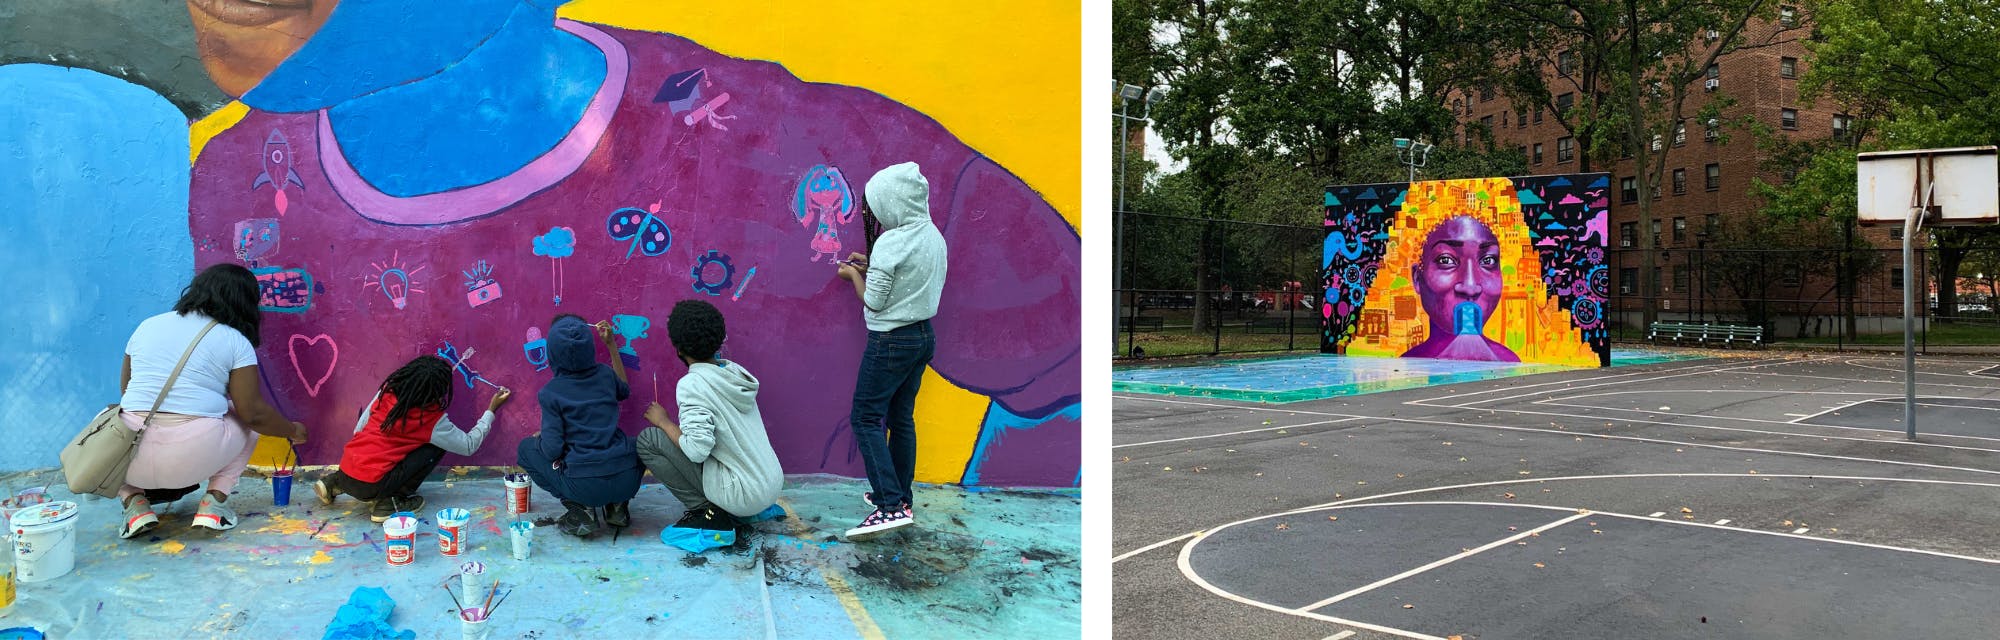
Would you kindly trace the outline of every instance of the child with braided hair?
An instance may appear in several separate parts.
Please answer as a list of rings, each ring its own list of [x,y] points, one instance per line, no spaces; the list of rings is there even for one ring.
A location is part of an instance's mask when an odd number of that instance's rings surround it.
[[[389,375],[358,420],[352,437],[345,445],[338,470],[327,473],[314,483],[314,489],[322,503],[331,505],[342,492],[372,503],[370,519],[381,523],[397,512],[421,510],[425,500],[415,492],[447,452],[472,456],[490,432],[498,409],[509,399],[510,391],[503,387],[496,391],[485,412],[469,432],[460,430],[445,413],[453,398],[453,366],[434,355],[418,356]]]

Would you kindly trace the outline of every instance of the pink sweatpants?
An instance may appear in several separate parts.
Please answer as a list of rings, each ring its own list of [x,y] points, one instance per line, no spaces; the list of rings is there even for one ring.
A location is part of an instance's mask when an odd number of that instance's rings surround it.
[[[146,413],[126,411],[121,416],[129,427],[143,432],[129,469],[125,486],[120,491],[121,499],[140,493],[145,489],[177,489],[197,485],[205,479],[210,490],[228,494],[239,481],[257,444],[256,436],[232,417],[211,418],[162,414],[154,419],[151,425],[141,429]]]

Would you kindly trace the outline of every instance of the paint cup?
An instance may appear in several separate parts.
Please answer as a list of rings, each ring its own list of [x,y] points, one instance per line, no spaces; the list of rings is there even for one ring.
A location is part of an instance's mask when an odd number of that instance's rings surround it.
[[[466,594],[472,594],[481,588],[486,565],[479,562],[467,562],[461,565],[460,572],[462,583],[462,592]]]
[[[387,562],[394,567],[411,564],[414,559],[414,537],[419,523],[414,514],[407,512],[398,512],[383,523]]]
[[[509,516],[517,518],[530,512],[531,485],[527,474],[507,474],[504,480],[507,492],[506,501]]]
[[[274,471],[270,477],[272,486],[274,506],[288,506],[294,479],[293,471],[288,469]]]
[[[14,551],[17,580],[25,584],[56,579],[70,572],[74,568],[75,527],[79,508],[75,502],[57,501],[18,510],[10,520]]]
[[[480,607],[470,607],[460,611],[462,634],[463,640],[483,640],[489,631],[487,624],[488,620],[484,608]]]
[[[535,525],[530,521],[516,521],[510,524],[510,536],[513,552],[513,557],[517,560],[525,560],[529,558],[531,550],[532,535]]]
[[[468,509],[458,508],[446,508],[436,513],[440,551],[443,556],[454,557],[459,556],[464,545],[465,536],[470,532],[467,526],[470,516]]]

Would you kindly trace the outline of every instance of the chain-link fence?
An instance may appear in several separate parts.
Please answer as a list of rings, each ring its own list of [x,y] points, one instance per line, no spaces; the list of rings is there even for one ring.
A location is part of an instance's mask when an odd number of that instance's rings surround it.
[[[1116,357],[1137,358],[1319,350],[1321,337],[1320,289],[1324,229],[1318,228],[1125,212],[1116,219]],[[1722,324],[1761,327],[1766,340],[1849,348],[1859,345],[1901,345],[1903,302],[1901,249],[1713,248],[1691,237],[1692,242],[1650,250],[1612,248],[1605,257],[1613,288],[1607,318],[1614,342],[1647,342],[1646,305],[1654,303],[1653,322]],[[1959,271],[1961,285],[1950,308],[1939,308],[1938,251],[1919,248],[1913,258],[1918,272],[1918,339],[1922,346],[2000,343],[1999,278]]]

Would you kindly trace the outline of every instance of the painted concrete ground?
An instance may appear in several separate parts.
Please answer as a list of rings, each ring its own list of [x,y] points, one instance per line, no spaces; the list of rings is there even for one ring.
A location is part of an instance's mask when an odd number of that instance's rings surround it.
[[[1762,355],[1555,373],[1282,405],[1121,393],[1114,398],[1114,624],[1119,638],[1295,637],[1312,639],[1857,638],[1997,637],[2000,630],[2000,457],[2000,381],[1975,373],[2000,362],[1977,358],[1922,358],[1917,442],[1902,436],[1900,360],[1891,356]]]
[[[1532,374],[1572,370],[1576,368],[1555,365],[1412,358],[1378,358],[1314,354],[1205,363],[1126,367],[1113,371],[1113,391],[1275,403],[1285,403],[1513,377]],[[1692,352],[1626,349],[1613,350],[1613,367],[1651,364],[1701,357]]]
[[[464,560],[480,560],[503,586],[522,588],[494,614],[492,638],[641,637],[730,638],[1029,638],[1075,636],[1081,632],[1079,501],[1074,493],[976,491],[927,485],[918,489],[918,525],[874,541],[847,544],[833,537],[865,515],[863,481],[823,476],[790,476],[781,499],[793,517],[757,524],[757,533],[734,547],[694,556],[660,543],[658,533],[680,515],[681,507],[659,484],[647,484],[633,504],[633,524],[615,543],[607,532],[581,541],[538,527],[531,560],[514,561],[501,534],[504,489],[490,471],[478,470],[426,484],[427,520],[446,505],[474,512],[467,552],[457,559],[440,556],[434,532],[420,532],[412,566],[388,567],[381,549],[381,530],[350,497],[323,508],[305,485],[295,488],[291,507],[273,508],[268,482],[247,477],[232,500],[244,519],[236,530],[219,534],[187,527],[195,496],[162,510],[163,524],[149,539],[126,541],[115,538],[116,503],[97,498],[83,501],[76,572],[55,581],[20,585],[18,602],[0,612],[0,627],[34,626],[55,638],[182,637],[317,638],[356,586],[382,586],[397,603],[390,623],[424,638],[459,638],[452,599],[437,585]],[[0,478],[10,488],[47,484],[59,475],[45,472]],[[532,500],[539,520],[561,514],[554,497],[537,490]],[[59,483],[51,493],[67,498]]]

